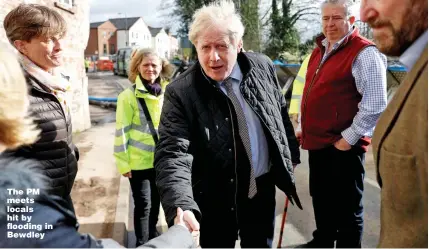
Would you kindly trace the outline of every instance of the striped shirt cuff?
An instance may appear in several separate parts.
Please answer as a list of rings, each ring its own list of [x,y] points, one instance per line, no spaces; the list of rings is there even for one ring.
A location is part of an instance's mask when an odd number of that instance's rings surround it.
[[[351,145],[355,145],[359,140],[362,136],[356,133],[349,127],[348,129],[344,130],[341,134],[344,139]]]

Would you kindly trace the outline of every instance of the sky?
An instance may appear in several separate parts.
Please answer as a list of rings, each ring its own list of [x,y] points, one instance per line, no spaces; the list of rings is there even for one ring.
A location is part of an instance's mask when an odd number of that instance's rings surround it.
[[[179,26],[179,22],[172,20],[171,17],[165,16],[167,12],[160,9],[161,1],[166,2],[166,0],[117,0],[113,1],[99,0],[90,0],[90,21],[93,22],[105,21],[111,18],[122,18],[126,16],[129,17],[143,17],[144,21],[150,26],[155,27],[164,27],[169,24],[171,26],[173,34],[175,33]],[[304,28],[300,30],[302,35],[301,40],[303,42],[319,32],[321,28],[318,23],[307,29],[308,23],[298,23],[299,26]],[[272,0],[262,0],[260,13],[264,13],[266,9],[270,6]],[[359,4],[360,0],[355,0],[356,4],[351,8],[353,15],[354,13],[358,19],[359,15]],[[315,0],[315,6],[318,6],[321,0]]]
[[[150,26],[157,27],[162,26],[162,18],[161,18],[158,10],[161,0],[118,0],[114,1],[98,0],[90,0],[90,22],[94,22],[105,21],[111,18],[124,18],[125,16],[130,17],[143,17],[145,22]]]

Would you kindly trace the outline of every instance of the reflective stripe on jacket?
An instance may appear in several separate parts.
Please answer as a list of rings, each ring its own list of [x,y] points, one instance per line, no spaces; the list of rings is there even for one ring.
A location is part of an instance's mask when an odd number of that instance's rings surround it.
[[[130,87],[126,89],[118,95],[116,114],[116,129],[114,145],[114,154],[118,171],[122,174],[126,173],[132,170],[141,170],[153,168],[154,155],[155,147],[155,143],[143,110],[137,98],[143,98],[146,104],[154,126],[156,130],[158,129],[164,96],[163,94],[157,97],[151,94],[147,91],[139,77],[135,80],[136,88]],[[162,91],[164,92],[168,81],[161,81]]]
[[[289,113],[290,114],[296,114],[300,113],[302,95],[303,93],[305,83],[305,79],[309,60],[311,55],[308,55],[303,62],[295,79],[293,83],[292,95],[290,104]]]

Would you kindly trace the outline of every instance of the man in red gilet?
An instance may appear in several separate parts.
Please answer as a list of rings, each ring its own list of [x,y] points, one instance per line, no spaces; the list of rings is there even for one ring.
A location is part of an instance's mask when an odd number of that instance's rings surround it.
[[[296,134],[301,144],[302,148],[309,151],[310,183],[310,193],[312,198],[316,224],[316,230],[313,234],[314,239],[303,247],[334,247],[335,240],[337,247],[353,248],[361,247],[361,243],[363,228],[363,207],[362,200],[365,171],[364,167],[365,153],[371,141],[371,137],[378,118],[385,108],[387,103],[386,82],[386,57],[379,52],[372,42],[359,35],[358,29],[352,25],[356,19],[349,12],[346,0],[326,0],[321,4],[323,33],[316,41],[317,45],[310,58],[301,105],[301,122]]]

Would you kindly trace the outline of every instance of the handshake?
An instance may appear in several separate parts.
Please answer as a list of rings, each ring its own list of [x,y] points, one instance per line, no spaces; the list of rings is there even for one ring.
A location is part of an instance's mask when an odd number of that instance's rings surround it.
[[[200,225],[192,211],[188,210],[184,211],[179,207],[177,209],[177,214],[175,219],[174,220],[174,224],[182,226],[188,229],[192,236],[196,247],[200,247],[199,243],[200,233]]]

